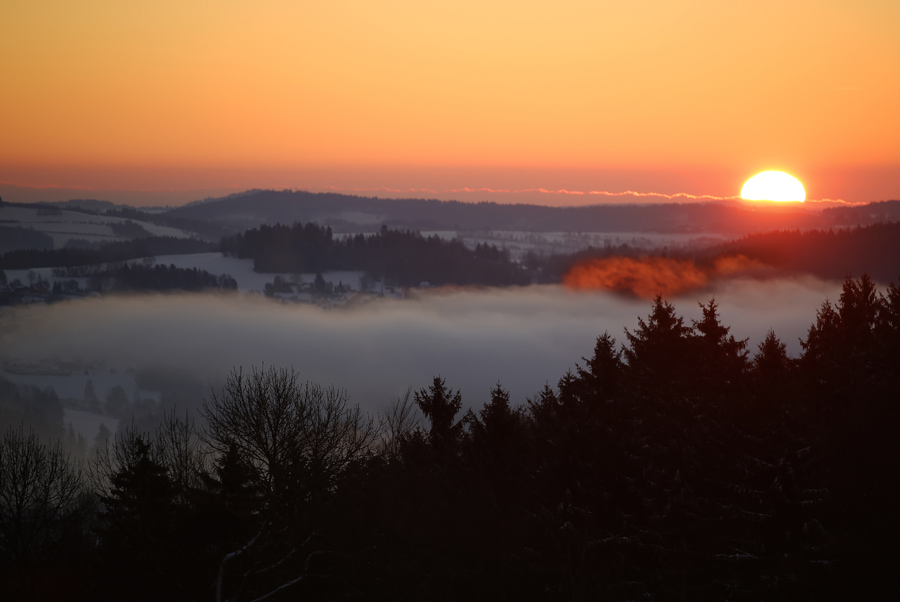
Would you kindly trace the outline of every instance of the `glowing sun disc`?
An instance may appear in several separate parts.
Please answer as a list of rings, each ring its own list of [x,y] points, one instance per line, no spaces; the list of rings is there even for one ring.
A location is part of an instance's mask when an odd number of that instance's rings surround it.
[[[806,194],[801,182],[789,174],[778,171],[766,171],[758,174],[749,179],[742,188],[740,196],[743,200],[790,202],[805,202]]]

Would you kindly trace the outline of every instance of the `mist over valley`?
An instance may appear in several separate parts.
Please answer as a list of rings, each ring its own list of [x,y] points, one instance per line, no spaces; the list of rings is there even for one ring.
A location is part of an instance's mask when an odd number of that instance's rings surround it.
[[[410,389],[422,388],[437,374],[462,391],[466,405],[480,405],[498,381],[509,390],[513,403],[519,405],[562,376],[592,350],[595,337],[607,332],[622,344],[625,328],[634,329],[637,318],[647,316],[650,301],[606,292],[576,292],[562,286],[531,286],[506,289],[419,290],[402,299],[372,299],[331,310],[308,304],[287,304],[257,295],[217,294],[116,296],[9,309],[0,314],[0,358],[7,363],[82,362],[124,372],[151,368],[189,375],[208,388],[217,388],[232,368],[270,365],[293,367],[305,380],[346,388],[352,402],[375,414]],[[803,278],[771,281],[729,280],[670,300],[687,320],[700,318],[699,304],[715,298],[735,337],[748,339],[753,350],[772,327],[794,357],[800,352],[799,342],[814,321],[817,309],[825,299],[837,299],[841,283]],[[86,376],[76,373],[60,392],[82,392]]]
[[[774,592],[791,597],[796,582],[812,588],[828,572],[858,557],[875,569],[872,591],[883,591],[895,567],[873,534],[896,532],[876,524],[848,525],[844,517],[883,516],[897,493],[853,459],[862,454],[896,465],[893,443],[898,342],[900,239],[893,204],[876,204],[842,213],[774,208],[753,215],[794,229],[757,231],[711,226],[734,209],[711,205],[627,208],[598,229],[559,230],[561,221],[530,230],[429,222],[431,230],[411,230],[354,212],[355,231],[340,223],[262,221],[242,231],[231,218],[159,216],[100,204],[93,209],[13,206],[0,259],[0,423],[0,488],[43,478],[17,469],[53,466],[49,503],[35,493],[35,503],[60,515],[48,528],[42,511],[15,519],[0,497],[0,571],[58,563],[78,567],[62,601],[81,591],[109,601],[131,596],[136,578],[154,577],[144,588],[163,597],[184,590],[183,599],[267,599],[280,595],[380,592],[378,600],[420,588],[457,589],[465,599],[497,599],[497,592],[517,591],[519,599],[547,600],[546,584],[634,599],[651,592]],[[26,571],[9,579],[9,591],[43,591],[44,583]],[[4,544],[8,530],[30,529],[44,537],[40,545]],[[861,488],[886,508],[869,514],[858,503]],[[569,575],[571,548],[583,556],[584,575]],[[658,569],[687,559],[698,565],[684,573]],[[853,529],[865,529],[864,543],[843,538]],[[707,574],[737,576],[710,587]]]
[[[368,198],[284,191],[253,191],[152,213],[104,202],[80,201],[35,206],[2,203],[5,225],[48,238],[48,250],[14,250],[0,256],[7,289],[5,301],[30,300],[38,305],[6,307],[0,315],[0,355],[13,382],[52,388],[64,399],[80,400],[87,378],[95,379],[101,395],[118,386],[135,399],[160,399],[160,388],[137,382],[134,375],[156,370],[181,375],[193,383],[193,408],[235,368],[291,365],[306,380],[345,388],[354,402],[373,414],[440,374],[462,391],[466,406],[478,406],[497,382],[509,390],[513,404],[520,405],[572,369],[589,353],[597,336],[607,332],[621,344],[657,293],[674,303],[689,322],[700,316],[698,304],[715,298],[734,335],[749,342],[752,351],[772,328],[795,358],[822,302],[837,299],[843,277],[868,272],[889,283],[900,254],[889,251],[896,202],[859,207],[803,208],[754,208],[712,203],[564,208]],[[733,239],[734,233],[755,227],[751,215],[778,225],[842,224],[838,236],[817,230],[772,232]],[[340,215],[366,231],[381,220],[454,229],[418,233],[387,228],[369,234],[332,232],[348,225]],[[253,228],[212,243],[201,240],[215,228],[235,226],[234,215],[253,216]],[[317,218],[332,226],[277,224],[279,218]],[[57,365],[96,366],[96,371],[76,369],[69,377],[51,374]],[[235,293],[178,293],[224,283]],[[574,226],[590,222],[599,232]]]

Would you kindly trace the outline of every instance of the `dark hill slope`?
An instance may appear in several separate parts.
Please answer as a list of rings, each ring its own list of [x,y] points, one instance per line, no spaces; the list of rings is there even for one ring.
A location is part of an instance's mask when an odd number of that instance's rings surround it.
[[[375,232],[384,224],[391,228],[418,230],[495,230],[593,232],[719,232],[738,236],[751,233],[776,229],[803,229],[871,223],[889,218],[900,219],[900,202],[894,201],[866,206],[819,211],[801,206],[782,207],[748,206],[735,203],[711,203],[632,205],[602,205],[582,207],[554,207],[414,199],[385,199],[329,193],[289,191],[254,191],[179,207],[168,212],[168,216],[215,223],[235,232],[265,224],[314,222],[332,227],[335,232]]]
[[[775,231],[751,235],[710,250],[711,253],[740,254],[788,273],[809,273],[823,278],[840,279],[848,277],[858,277],[865,273],[877,281],[886,283],[894,281],[900,276],[900,221],[845,229],[801,231]]]

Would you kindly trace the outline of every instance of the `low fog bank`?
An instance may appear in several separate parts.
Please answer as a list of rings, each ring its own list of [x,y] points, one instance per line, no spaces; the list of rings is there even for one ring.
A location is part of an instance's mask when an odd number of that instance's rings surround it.
[[[178,369],[217,387],[234,367],[268,366],[293,367],[305,380],[347,388],[351,401],[371,411],[378,411],[409,389],[427,387],[435,374],[445,377],[449,386],[462,391],[465,406],[479,406],[489,399],[489,389],[499,381],[518,404],[535,395],[546,382],[553,386],[566,371],[592,352],[595,337],[607,330],[621,345],[625,340],[623,328],[633,329],[650,311],[651,302],[602,292],[576,292],[560,286],[535,286],[511,289],[422,291],[405,300],[376,300],[343,309],[327,311],[314,306],[284,304],[256,296],[226,295],[157,295],[87,299],[38,307],[22,307],[0,314],[0,360],[5,362],[66,361],[105,361],[122,369]],[[716,297],[723,322],[737,338],[750,338],[751,354],[771,327],[795,356],[824,299],[837,300],[842,283],[805,279],[771,281],[725,280],[714,290],[689,293],[669,299],[687,322],[700,317],[699,303]]]

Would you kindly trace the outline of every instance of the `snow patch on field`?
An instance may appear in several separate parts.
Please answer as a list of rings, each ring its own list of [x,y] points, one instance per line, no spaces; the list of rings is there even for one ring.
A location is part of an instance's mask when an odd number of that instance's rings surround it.
[[[216,276],[224,274],[232,276],[237,282],[239,291],[263,294],[266,283],[272,283],[275,277],[279,276],[287,282],[312,284],[315,279],[316,273],[280,274],[255,272],[253,268],[253,260],[225,256],[217,251],[208,253],[167,255],[153,257],[153,263],[165,266],[173,265],[178,268],[204,270]],[[65,282],[73,278],[54,276],[52,267],[18,270],[5,270],[9,282],[17,280],[26,285],[39,278],[49,283],[51,287],[57,281]],[[356,291],[360,290],[360,281],[364,274],[364,271],[331,271],[322,273],[325,283],[331,283],[335,288],[340,284]],[[86,286],[88,278],[74,278],[82,287]],[[129,261],[133,264],[144,264],[146,257]]]
[[[253,260],[226,256],[218,252],[193,254],[159,256],[154,259],[158,265],[173,265],[178,268],[204,270],[214,275],[229,274],[238,282],[238,291],[263,293],[265,284],[273,282],[276,275],[288,282],[307,283],[314,282],[316,274],[312,273],[290,274],[258,273],[253,270]],[[324,280],[336,286],[340,283],[351,286],[354,290],[359,290],[359,281],[365,272],[359,271],[333,271],[323,273]]]
[[[191,238],[194,234],[178,229],[125,218],[102,215],[94,215],[63,209],[47,214],[39,214],[38,208],[5,206],[0,206],[0,223],[6,226],[28,228],[47,234],[53,238],[55,248],[62,248],[69,240],[80,239],[95,242],[112,242],[126,240],[129,238],[115,235],[110,224],[122,224],[128,221],[138,224],[153,236],[167,236],[177,238]]]
[[[569,254],[581,251],[590,247],[597,248],[616,247],[626,245],[634,249],[649,251],[662,247],[677,248],[700,248],[728,241],[728,236],[715,234],[679,233],[618,232],[538,232],[495,230],[473,231],[439,230],[441,231],[423,231],[422,236],[437,236],[444,240],[460,239],[466,247],[474,249],[478,244],[492,245],[509,250],[512,259],[521,260],[529,251],[538,254]]]

